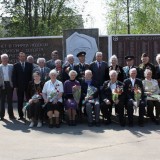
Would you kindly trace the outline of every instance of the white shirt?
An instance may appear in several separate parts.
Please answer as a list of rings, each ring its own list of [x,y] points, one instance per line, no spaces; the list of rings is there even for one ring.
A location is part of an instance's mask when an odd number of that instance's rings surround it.
[[[110,90],[115,90],[116,88],[116,81],[115,83],[111,83],[110,88],[112,89]]]
[[[132,86],[133,87],[134,87],[135,81],[136,80],[131,78]]]
[[[57,89],[59,91],[59,93],[63,93],[64,91],[62,82],[58,80],[56,80],[54,84],[53,84],[51,80],[47,81],[44,85],[42,92],[42,93],[46,95],[47,97],[48,98],[52,92],[56,92]],[[61,98],[57,100],[60,102],[62,102],[62,98]],[[51,100],[50,100],[51,102],[53,101]]]
[[[3,73],[4,81],[9,81],[9,70],[8,65],[3,65],[2,63],[2,69]]]

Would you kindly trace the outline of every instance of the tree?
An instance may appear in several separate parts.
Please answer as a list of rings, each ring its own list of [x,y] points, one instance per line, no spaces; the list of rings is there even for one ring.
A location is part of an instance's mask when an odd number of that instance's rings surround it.
[[[5,11],[1,16],[5,22],[5,29],[7,29],[7,36],[43,36],[54,35],[58,35],[62,34],[63,29],[72,28],[76,28],[79,24],[82,28],[83,26],[83,22],[80,16],[76,15],[76,10],[71,8],[67,7],[67,3],[68,3],[72,0],[11,0],[4,0],[3,3],[5,10]],[[8,15],[8,18],[6,18],[6,15]],[[81,22],[81,25],[78,23]]]
[[[107,16],[108,24],[108,33],[111,34],[131,34],[129,33],[136,34],[150,34],[159,33],[160,31],[160,5],[160,1],[158,0],[114,0],[110,1],[108,0],[109,8],[110,8],[109,13]]]

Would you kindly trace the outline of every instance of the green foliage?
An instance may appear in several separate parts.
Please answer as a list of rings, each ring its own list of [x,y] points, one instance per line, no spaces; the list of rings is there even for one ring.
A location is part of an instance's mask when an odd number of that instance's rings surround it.
[[[3,23],[4,26],[7,31],[6,37],[7,36],[13,36],[11,37],[20,36],[42,36],[61,35],[63,30],[64,29],[71,28],[75,28],[79,25],[80,17],[76,15],[76,10],[74,9],[69,8],[66,4],[70,2],[70,0],[15,0],[11,1],[9,0],[5,0],[3,3],[6,12],[1,15]],[[83,23],[81,19],[81,27],[83,27]],[[8,15],[8,17],[5,16]]]
[[[109,13],[107,16],[108,26],[108,33],[111,34],[127,34],[129,29],[130,34],[155,34],[160,33],[160,1],[158,0],[111,0],[113,1],[107,0],[110,10],[109,9]],[[129,12],[127,12],[127,7],[128,9]]]

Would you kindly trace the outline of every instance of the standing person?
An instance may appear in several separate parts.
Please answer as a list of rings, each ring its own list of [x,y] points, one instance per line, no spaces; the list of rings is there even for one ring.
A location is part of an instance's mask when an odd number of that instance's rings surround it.
[[[97,82],[99,93],[100,99],[100,103],[101,101],[101,96],[100,91],[103,85],[104,81],[109,79],[109,73],[108,66],[107,62],[103,61],[102,58],[103,60],[103,56],[102,52],[97,52],[96,55],[96,61],[92,62],[90,65],[90,67],[89,67],[92,72],[93,76],[92,79],[93,79]]]
[[[49,68],[45,66],[46,62],[45,58],[38,58],[37,61],[38,67],[37,67],[33,69],[33,73],[36,72],[40,72],[41,80],[42,82],[46,82],[49,78],[49,76],[50,68]]]
[[[111,56],[110,61],[111,65],[109,67],[109,73],[111,70],[115,70],[118,74],[118,75],[117,79],[122,82],[123,82],[124,78],[124,73],[122,67],[118,65],[118,59],[116,55],[112,55],[114,56]]]
[[[59,59],[58,58],[55,62],[55,70],[57,71],[58,75],[57,74],[57,79],[63,83],[63,79],[62,70],[62,61]]]
[[[51,59],[50,60],[46,62],[46,67],[50,68],[51,70],[55,68],[55,60],[59,59],[58,58],[58,54],[59,54],[57,50],[54,50],[51,54]]]
[[[138,73],[138,78],[142,79],[143,81],[145,79],[144,74],[145,69],[150,69],[152,72],[152,76],[154,80],[155,78],[155,66],[151,63],[149,62],[149,58],[148,54],[144,53],[143,53],[141,57],[141,59],[142,63],[139,65],[138,69],[139,75]]]
[[[129,74],[130,74],[130,78],[129,78],[125,80],[124,81],[124,91],[126,95],[127,107],[128,118],[129,122],[129,126],[132,127],[133,127],[133,117],[134,107],[134,103],[136,100],[136,92],[139,93],[137,92],[141,93],[139,101],[139,106],[138,104],[139,110],[139,126],[143,127],[144,123],[145,105],[146,107],[144,92],[144,90],[142,82],[140,79],[136,78],[137,72],[136,68],[131,68]]]
[[[160,52],[158,55],[157,53],[156,59],[157,65],[155,66],[156,74],[155,78],[158,82],[159,88],[160,86]]]
[[[83,79],[84,81],[85,70],[89,69],[89,64],[85,63],[85,58],[86,52],[80,52],[77,54],[78,60],[79,58],[79,62],[80,63],[76,64],[75,69],[78,75],[77,75],[76,79],[81,83]]]
[[[130,69],[132,68],[136,68],[136,66],[134,66],[134,56],[130,55],[126,55],[128,56],[125,56],[126,64],[127,65],[123,67],[124,75],[124,79],[126,79],[130,77],[129,74]]]
[[[18,55],[19,62],[15,64],[14,63],[13,70],[12,78],[13,80],[13,87],[16,88],[17,92],[18,104],[18,109],[19,119],[17,120],[21,120],[25,119],[22,117],[24,116],[23,114],[22,107],[23,109],[24,96],[24,94],[26,98],[28,101],[27,88],[29,83],[32,79],[32,75],[33,65],[30,63],[26,62],[26,54],[24,52],[20,52]]]
[[[104,118],[107,119],[105,123],[107,125],[109,125],[111,122],[112,106],[115,105],[115,109],[119,115],[119,121],[121,126],[125,126],[124,113],[124,100],[125,96],[123,90],[123,83],[117,80],[118,74],[115,70],[112,70],[109,72],[110,80],[104,82],[102,90],[103,95],[102,96],[103,103],[102,101],[101,106],[101,110]],[[113,92],[119,92],[116,94],[118,94],[117,98],[114,99],[113,96]]]
[[[67,60],[65,64],[63,66],[63,72],[62,70],[63,74],[63,82],[64,82],[69,79],[70,79],[69,74],[69,73],[71,70],[75,70],[74,58],[73,54],[68,54],[67,56]]]
[[[38,65],[34,63],[34,57],[32,55],[28,55],[30,56],[27,56],[27,62],[31,63],[33,65],[33,69],[34,68],[38,67]]]
[[[12,77],[13,65],[8,63],[9,59],[7,54],[2,54],[1,57],[1,61],[2,63],[0,65],[0,89],[1,95],[0,100],[1,98],[0,111],[0,116],[1,120],[3,120],[5,115],[5,100],[7,96],[8,111],[8,114],[10,119],[15,119],[13,111],[12,97],[13,95],[13,88]]]
[[[73,70],[72,69],[69,73],[69,75],[70,79],[65,81],[64,84],[64,94],[65,102],[64,102],[69,118],[69,125],[71,125],[75,126],[76,124],[75,118],[76,116],[76,110],[78,105],[76,101],[73,96],[73,87],[76,86],[80,86],[80,85],[79,81],[76,80],[77,72]]]

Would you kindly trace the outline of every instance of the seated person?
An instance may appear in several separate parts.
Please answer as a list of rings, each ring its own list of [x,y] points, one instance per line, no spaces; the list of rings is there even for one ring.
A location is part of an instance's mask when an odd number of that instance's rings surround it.
[[[37,127],[41,127],[42,125],[42,116],[43,118],[42,108],[43,100],[42,95],[41,95],[44,83],[40,81],[41,77],[40,78],[40,73],[36,71],[36,72],[33,73],[33,81],[30,82],[28,87],[27,91],[29,98],[28,112],[28,118],[31,119],[31,122],[29,126],[30,127],[32,128],[35,124],[36,121],[38,121]]]
[[[126,96],[127,108],[128,118],[129,122],[129,126],[132,127],[133,127],[133,120],[134,106],[138,107],[139,109],[139,126],[143,127],[144,125],[144,120],[145,108],[146,104],[145,99],[144,90],[142,82],[140,79],[136,78],[137,74],[137,72],[136,68],[131,68],[129,72],[130,76],[131,77],[125,80],[124,81],[124,92]]]
[[[53,128],[53,113],[55,117],[55,125],[58,129],[60,126],[60,122],[59,118],[61,111],[62,113],[63,107],[62,102],[63,86],[62,82],[56,79],[58,74],[56,70],[54,69],[52,70],[51,70],[49,74],[50,78],[44,85],[42,92],[43,98],[44,98],[45,106],[47,113],[48,118],[49,116],[49,128]]]
[[[76,124],[75,118],[76,116],[76,110],[78,106],[78,102],[76,102],[75,98],[74,100],[73,91],[73,87],[80,86],[79,80],[78,82],[76,79],[75,79],[77,75],[77,72],[73,70],[72,69],[69,73],[69,75],[70,79],[65,81],[64,84],[64,96],[65,100],[64,105],[65,103],[65,108],[67,111],[69,119],[69,125],[71,126],[75,126]]]
[[[152,71],[150,69],[146,69],[144,72],[145,80],[143,80],[144,90],[149,97],[154,94],[154,95],[158,95],[159,93],[159,88],[158,81],[154,79],[152,79]],[[160,107],[159,109],[160,106],[160,102],[158,100],[150,99],[148,97],[147,102],[147,114],[155,124],[159,124]],[[154,106],[156,111],[156,116],[154,116]]]
[[[121,126],[125,126],[124,115],[124,96],[123,87],[123,83],[117,80],[118,73],[114,70],[112,70],[109,72],[110,80],[104,82],[103,87],[101,92],[103,93],[102,95],[102,99],[103,101],[101,105],[101,111],[105,119],[107,119],[106,124],[107,125],[111,123],[111,120],[112,106],[115,105],[115,108],[118,114],[119,114],[119,118],[120,124]],[[116,96],[113,96],[114,93],[117,93]]]
[[[96,126],[100,126],[99,120],[100,108],[98,96],[98,91],[96,83],[93,79],[92,81],[92,71],[90,70],[86,70],[85,73],[85,78],[86,79],[82,80],[81,85],[81,93],[82,105],[85,105],[85,107],[88,119],[88,125],[89,127],[93,126],[93,119],[92,110],[94,110]]]

